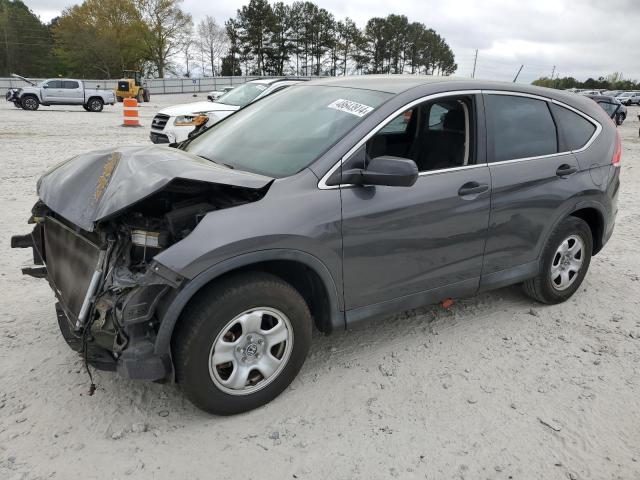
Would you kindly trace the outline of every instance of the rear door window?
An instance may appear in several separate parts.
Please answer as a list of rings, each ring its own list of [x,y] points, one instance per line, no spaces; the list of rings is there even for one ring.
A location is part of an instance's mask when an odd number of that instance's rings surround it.
[[[69,80],[61,82],[64,84],[63,88],[68,89],[78,89],[79,87],[79,85],[77,81],[67,81]]]
[[[486,94],[485,99],[486,122],[492,134],[489,145],[493,144],[493,155],[489,155],[489,161],[494,162],[536,157],[558,153],[558,143],[556,127],[552,116],[546,101],[527,97],[497,94]]]
[[[583,147],[590,139],[596,130],[596,126],[593,123],[582,116],[564,107],[555,104],[551,104],[553,114],[557,121],[562,134],[561,137],[561,151],[577,150]],[[616,111],[618,106],[610,103],[599,103],[611,117]]]

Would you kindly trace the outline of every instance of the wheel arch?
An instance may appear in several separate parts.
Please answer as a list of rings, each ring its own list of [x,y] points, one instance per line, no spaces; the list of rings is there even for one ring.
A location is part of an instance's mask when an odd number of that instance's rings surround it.
[[[154,349],[156,354],[165,354],[169,352],[171,339],[182,312],[187,305],[202,288],[228,275],[240,272],[263,271],[276,275],[289,283],[300,293],[308,304],[316,325],[323,333],[329,333],[337,328],[345,328],[344,314],[341,310],[341,302],[335,282],[331,273],[324,263],[311,254],[296,250],[274,249],[243,254],[224,261],[210,267],[186,283],[173,299],[162,315]]]
[[[592,255],[596,255],[603,247],[603,240],[605,224],[604,215],[599,205],[595,203],[591,204],[578,204],[575,209],[569,215],[584,220],[591,230],[593,242],[593,250]]]

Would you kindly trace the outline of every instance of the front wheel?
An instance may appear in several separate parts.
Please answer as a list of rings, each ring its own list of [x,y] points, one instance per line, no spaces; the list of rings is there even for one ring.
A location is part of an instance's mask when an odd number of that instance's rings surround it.
[[[625,119],[625,116],[622,114],[620,114],[616,116],[616,123],[618,126],[622,125]]]
[[[21,103],[22,108],[25,110],[36,111],[39,107],[39,103],[38,99],[34,96],[29,95],[22,98]]]
[[[235,275],[204,289],[190,304],[183,313],[172,342],[173,356],[177,381],[190,401],[207,412],[220,415],[228,415],[244,412],[266,404],[280,394],[293,380],[304,363],[310,346],[312,321],[308,306],[298,291],[278,277],[264,273],[254,273]]]
[[[548,304],[554,304],[563,302],[572,296],[580,286],[588,270],[592,254],[593,242],[591,229],[585,221],[579,218],[570,216],[557,226],[551,234],[543,251],[540,272],[537,277],[524,282],[523,286],[525,293],[535,300]]]

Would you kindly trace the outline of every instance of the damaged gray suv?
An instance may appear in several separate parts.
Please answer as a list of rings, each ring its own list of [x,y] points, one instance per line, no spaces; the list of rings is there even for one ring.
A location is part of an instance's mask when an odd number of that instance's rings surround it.
[[[327,334],[418,306],[519,283],[534,300],[553,305],[574,295],[586,275],[592,255],[599,253],[612,234],[617,208],[621,147],[615,126],[599,106],[585,97],[522,85],[411,76],[364,76],[318,80],[294,86],[241,110],[188,141],[172,147],[148,146],[108,149],[77,156],[45,173],[37,184],[39,198],[29,222],[35,225],[31,234],[13,237],[12,247],[32,247],[35,265],[23,273],[47,279],[55,294],[58,324],[66,342],[92,365],[134,379],[177,382],[194,405],[214,414],[234,414],[268,403],[292,382],[307,357],[313,327]]]

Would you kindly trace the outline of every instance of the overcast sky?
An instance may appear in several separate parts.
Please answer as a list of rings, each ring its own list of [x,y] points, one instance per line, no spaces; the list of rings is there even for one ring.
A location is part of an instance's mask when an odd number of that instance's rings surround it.
[[[476,77],[489,79],[512,80],[521,64],[525,66],[518,80],[528,82],[543,75],[550,76],[554,66],[561,77],[570,75],[582,80],[590,76],[598,77],[615,71],[622,72],[625,78],[640,79],[640,0],[395,0],[391,2],[364,0],[316,0],[315,3],[331,12],[338,18],[351,17],[361,28],[372,16],[385,16],[391,13],[406,15],[410,21],[419,21],[434,29],[445,38],[454,51],[458,67],[457,76],[471,76],[475,49],[479,49]],[[195,24],[205,15],[212,15],[221,23],[235,15],[236,10],[249,1],[237,0],[225,0],[221,2],[207,2],[195,0],[184,0],[183,9],[192,14]],[[81,2],[72,0],[22,0],[45,22],[59,14],[64,7]]]

